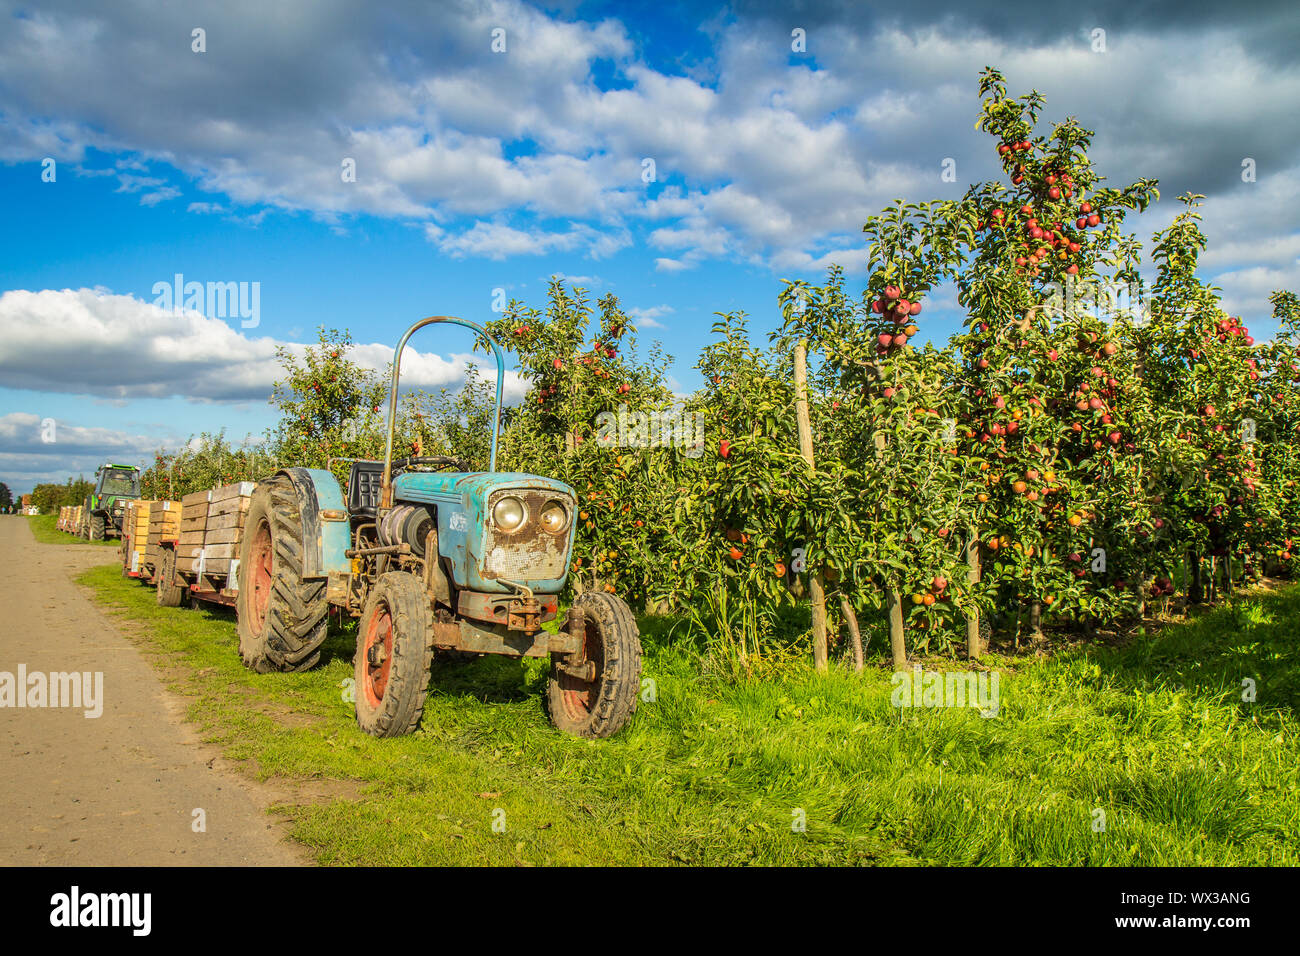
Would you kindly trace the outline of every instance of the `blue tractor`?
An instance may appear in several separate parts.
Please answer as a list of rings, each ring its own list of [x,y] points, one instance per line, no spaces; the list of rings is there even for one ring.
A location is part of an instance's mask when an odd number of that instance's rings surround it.
[[[496,472],[504,367],[501,349],[479,324],[447,316],[433,316],[412,325],[398,343],[393,360],[384,461],[353,460],[345,495],[331,471],[297,467],[284,469],[256,484],[246,517],[237,566],[239,647],[244,664],[260,672],[305,670],[319,661],[330,605],[359,620],[354,664],[356,717],[361,730],[382,738],[410,733],[420,721],[435,653],[551,658],[546,709],[557,728],[582,737],[603,738],[618,732],[634,713],[640,691],[641,649],[635,618],[622,598],[600,590],[577,595],[556,632],[542,627],[557,617],[557,601],[565,586],[575,533],[577,494],[568,484],[536,475]],[[414,331],[434,323],[454,324],[477,331],[492,348],[498,368],[489,471],[467,473],[462,462],[442,457],[392,458],[402,352]]]

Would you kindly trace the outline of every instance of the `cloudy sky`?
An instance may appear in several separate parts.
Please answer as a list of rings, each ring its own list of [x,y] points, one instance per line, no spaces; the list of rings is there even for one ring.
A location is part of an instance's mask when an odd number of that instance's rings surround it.
[[[740,2],[723,7],[682,3],[358,2],[319,0],[76,3],[0,1],[0,479],[20,492],[113,459],[142,462],[156,449],[223,426],[234,439],[265,430],[276,345],[310,342],[318,325],[350,329],[368,362],[382,367],[405,325],[431,313],[490,319],[496,291],[540,307],[548,276],[566,276],[596,296],[612,291],[677,360],[672,375],[683,391],[699,384],[693,365],[716,311],[747,310],[759,331],[772,326],[782,278],[819,279],[831,261],[863,274],[862,221],[893,199],[953,198],[997,171],[989,139],[973,130],[978,70],[997,65],[1014,93],[1036,88],[1048,96],[1047,121],[1073,114],[1098,133],[1092,155],[1113,184],[1158,177],[1164,201],[1128,226],[1144,237],[1169,222],[1181,192],[1206,193],[1207,272],[1260,338],[1270,331],[1266,295],[1277,287],[1300,289],[1300,7],[1292,2],[998,3]],[[409,381],[430,387],[459,381],[470,335],[441,328],[416,340]],[[204,300],[198,310],[175,310],[159,289],[187,282],[244,284],[244,310]],[[942,342],[957,328],[957,315],[934,309],[922,333]],[[956,162],[957,183],[941,180],[945,160]],[[57,441],[42,441],[42,423],[53,419]]]

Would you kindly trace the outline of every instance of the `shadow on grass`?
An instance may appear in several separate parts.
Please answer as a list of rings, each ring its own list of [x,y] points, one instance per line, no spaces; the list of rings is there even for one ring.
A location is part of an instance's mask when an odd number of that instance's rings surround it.
[[[520,659],[494,656],[461,659],[448,654],[435,653],[431,670],[430,689],[435,692],[475,698],[485,703],[512,703],[525,700],[535,694],[527,685],[525,671]],[[321,666],[326,666],[338,659],[351,668],[355,656],[358,624],[354,619],[341,623],[331,619],[329,634],[321,648]]]
[[[1235,702],[1244,715],[1294,717],[1300,704],[1300,647],[1293,623],[1300,618],[1300,589],[1291,588],[1275,591],[1259,590],[1240,595],[1217,607],[1199,610],[1185,623],[1139,634],[1126,646],[1080,648],[1059,655],[1063,663],[1080,654],[1106,672],[1115,686],[1133,690],[1182,689],[1199,699]]]

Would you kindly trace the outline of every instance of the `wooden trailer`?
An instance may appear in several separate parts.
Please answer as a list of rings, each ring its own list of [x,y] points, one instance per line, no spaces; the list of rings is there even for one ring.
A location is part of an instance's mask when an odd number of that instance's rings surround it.
[[[196,599],[234,606],[237,595],[238,558],[244,523],[255,482],[240,482],[185,496],[182,500],[179,532],[175,547],[175,586],[183,587]],[[173,592],[160,597],[160,603],[168,604],[177,599]]]

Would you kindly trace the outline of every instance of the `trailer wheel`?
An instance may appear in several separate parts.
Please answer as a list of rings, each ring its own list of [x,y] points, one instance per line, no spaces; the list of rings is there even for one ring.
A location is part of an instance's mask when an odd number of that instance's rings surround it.
[[[320,660],[320,647],[328,632],[326,580],[305,580],[302,576],[304,546],[302,521],[295,492],[287,479],[278,478],[259,483],[251,498],[240,548],[239,586],[237,608],[240,657],[246,666],[261,673],[309,670]]]
[[[174,549],[169,547],[164,549],[156,586],[156,601],[159,606],[173,608],[180,607],[184,596],[187,589],[177,584],[176,561],[176,554]]]
[[[100,515],[92,515],[89,522],[88,535],[89,540],[94,541],[101,541],[106,539],[106,525],[105,518]]]
[[[586,681],[560,670],[561,660],[553,656],[547,694],[547,709],[552,723],[559,729],[576,736],[595,739],[612,736],[625,726],[637,708],[641,675],[641,647],[635,618],[622,598],[603,591],[586,591],[575,599],[573,607],[582,609],[585,617],[585,658],[594,665],[594,679]]]
[[[432,655],[432,613],[429,599],[420,579],[405,572],[390,572],[381,576],[370,594],[358,626],[357,651],[354,659],[355,707],[358,724],[363,731],[376,737],[394,737],[409,733],[418,725],[427,695]]]

